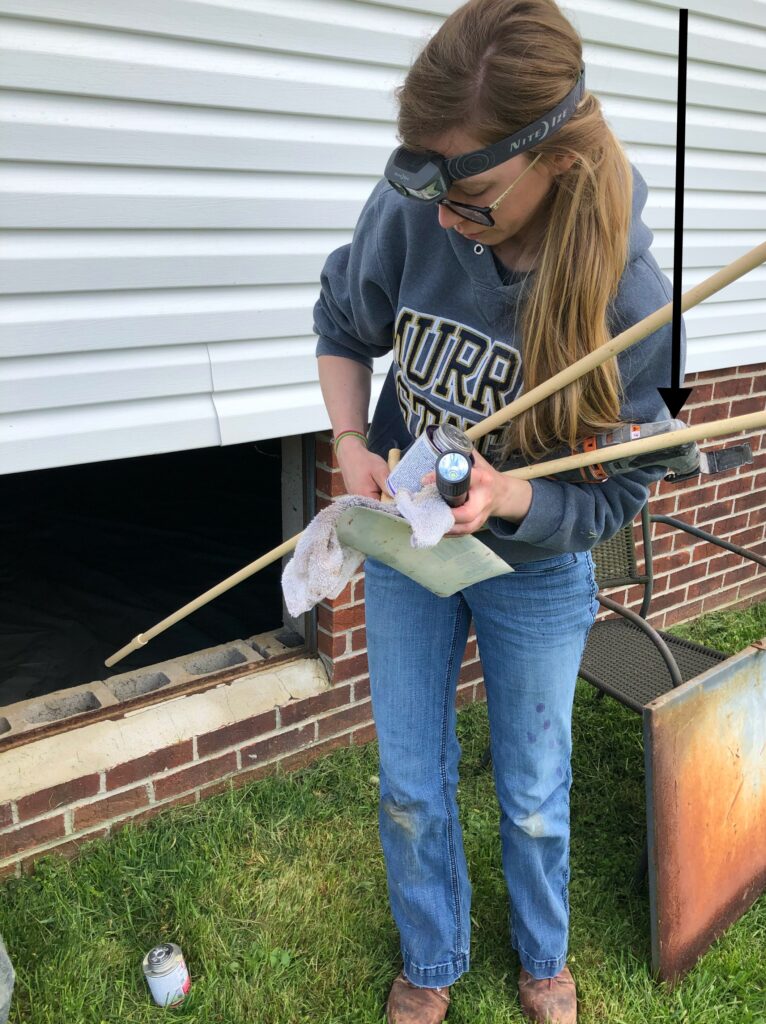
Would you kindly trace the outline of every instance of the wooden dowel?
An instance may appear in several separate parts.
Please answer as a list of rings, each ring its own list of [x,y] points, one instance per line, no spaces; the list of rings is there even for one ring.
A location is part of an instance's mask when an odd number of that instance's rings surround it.
[[[397,448],[393,448],[389,450],[387,464],[391,473],[401,459],[401,450]],[[394,500],[387,490],[383,489],[381,493],[381,501],[385,504],[392,504]]]
[[[502,474],[528,480],[551,475],[563,471],[615,460],[626,456],[650,452],[692,441],[711,439],[744,431],[766,428],[766,411],[764,411],[693,426],[627,442],[590,452],[576,454],[507,471]]]
[[[666,324],[673,318],[671,302],[596,350],[467,431],[469,437],[474,441],[502,425],[512,418]],[[195,610],[294,549],[302,532],[251,563],[135,638],[104,662],[110,667]],[[766,241],[695,286],[682,296],[682,312],[686,311],[766,261]],[[526,479],[551,474],[550,462],[508,472],[512,475],[529,474]],[[705,434],[701,436],[712,437],[747,427],[734,427],[739,418],[725,421],[728,428],[719,434]],[[402,454],[398,448],[389,452],[389,469],[393,469]],[[605,453],[592,459],[593,463],[610,459]],[[569,463],[565,468],[589,464],[585,462]],[[680,431],[669,435],[679,443]],[[571,456],[567,458],[587,458],[587,456]]]
[[[672,301],[664,306],[595,350],[520,397],[510,404],[466,431],[469,438],[476,440],[505,424],[516,416],[654,332],[672,320]],[[748,272],[766,261],[766,243],[765,241],[683,294],[681,304],[682,312],[687,311]]]
[[[300,532],[271,551],[245,566],[236,573],[225,579],[159,622],[144,633],[138,634],[133,640],[107,659],[104,665],[111,667],[137,649],[144,646],[157,635],[220,595],[290,552],[295,548],[303,532]]]

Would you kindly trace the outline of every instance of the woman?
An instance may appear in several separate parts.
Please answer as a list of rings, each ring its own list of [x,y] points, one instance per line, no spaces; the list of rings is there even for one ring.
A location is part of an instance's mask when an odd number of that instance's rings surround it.
[[[398,94],[400,147],[365,206],[352,241],[329,256],[315,313],[320,379],[348,492],[379,497],[388,472],[383,456],[391,446],[404,448],[432,422],[450,422],[466,428],[529,390],[668,301],[671,289],[648,250],[652,235],[640,219],[647,187],[630,165],[584,83],[580,39],[552,0],[473,0],[450,16],[417,58]],[[454,534],[475,533],[516,570],[441,599],[373,558],[366,562],[367,638],[373,709],[380,749],[380,829],[392,912],[400,932],[403,966],[387,1000],[390,1024],[437,1024],[447,1013],[450,986],[469,968],[470,892],[456,800],[460,748],[455,735],[455,685],[471,620],[475,625],[484,674],[505,876],[510,898],[510,937],[521,963],[519,986],[522,1008],[531,1019],[569,1024],[576,1020],[576,989],[566,963],[568,933],[569,805],[572,700],[579,661],[598,607],[590,549],[633,519],[661,471],[637,471],[594,485],[503,477],[496,468],[511,457],[531,463],[624,421],[645,422],[670,417],[655,388],[668,382],[671,334],[667,328],[519,416],[502,435],[482,439],[467,503],[455,510]],[[366,441],[372,359],[392,351],[394,361]]]

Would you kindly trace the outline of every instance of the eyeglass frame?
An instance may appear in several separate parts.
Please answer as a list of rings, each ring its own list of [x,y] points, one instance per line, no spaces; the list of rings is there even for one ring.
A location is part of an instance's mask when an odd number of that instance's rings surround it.
[[[457,202],[444,198],[437,200],[437,205],[443,206],[455,213],[474,223],[480,224],[486,227],[495,227],[496,223],[492,215],[503,200],[513,189],[528,171],[532,169],[543,154],[539,152],[532,161],[500,196],[489,206],[479,206],[471,204]],[[485,219],[477,219],[476,214],[481,216]]]

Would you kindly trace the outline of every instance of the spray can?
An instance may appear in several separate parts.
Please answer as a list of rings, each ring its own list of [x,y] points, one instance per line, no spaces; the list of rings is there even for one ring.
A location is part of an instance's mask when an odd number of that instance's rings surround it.
[[[158,1005],[165,1007],[177,1006],[185,999],[190,989],[191,981],[181,948],[176,943],[164,943],[153,948],[145,956],[143,962],[143,971],[153,998]]]
[[[435,426],[429,426],[409,448],[387,479],[386,485],[390,495],[394,496],[399,488],[404,488],[412,492],[420,491],[422,477],[433,470],[438,457],[448,451],[463,453],[468,459],[473,449],[472,443],[463,431],[450,424]]]

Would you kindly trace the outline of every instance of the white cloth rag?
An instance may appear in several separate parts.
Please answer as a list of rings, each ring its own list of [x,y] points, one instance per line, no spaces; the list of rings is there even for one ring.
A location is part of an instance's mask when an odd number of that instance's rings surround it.
[[[358,495],[347,495],[337,499],[314,518],[305,529],[298,543],[293,557],[282,574],[282,588],[287,608],[291,616],[303,614],[324,598],[338,597],[365,557],[364,553],[342,544],[338,539],[336,525],[339,518],[348,508],[362,506],[408,520],[412,530],[411,544],[413,548],[433,547],[454,524],[454,516],[433,483],[414,493],[400,488],[394,499],[394,505]]]

